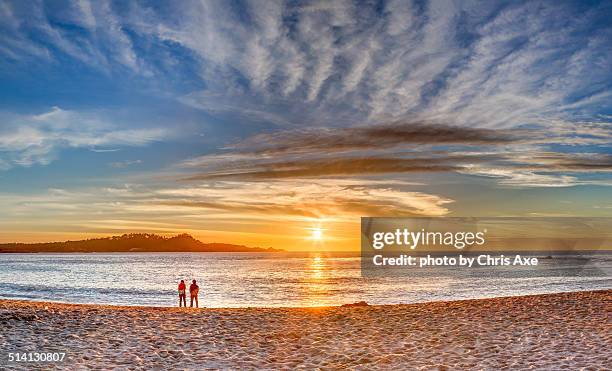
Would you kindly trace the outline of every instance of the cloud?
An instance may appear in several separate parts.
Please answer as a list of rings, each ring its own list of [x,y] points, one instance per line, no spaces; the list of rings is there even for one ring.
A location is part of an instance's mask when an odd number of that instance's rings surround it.
[[[523,155],[508,157],[507,161],[513,161],[519,164],[524,164],[525,167],[529,167],[535,170],[558,172],[564,171],[569,172],[601,172],[612,171],[612,155],[599,153],[565,153],[543,152],[532,153],[527,156]]]
[[[4,169],[17,166],[47,165],[56,158],[60,150],[68,148],[89,148],[95,151],[107,151],[99,147],[134,146],[143,146],[162,139],[167,136],[167,130],[159,128],[123,129],[100,119],[97,114],[64,110],[58,107],[54,107],[49,111],[35,115],[18,115],[3,113],[0,118],[2,125],[0,132],[0,160],[4,165]]]
[[[250,214],[264,217],[272,215],[290,217],[299,219],[308,218],[342,218],[366,215],[394,216],[405,215],[443,215],[449,212],[444,205],[453,202],[449,199],[426,193],[393,189],[403,184],[392,182],[340,179],[320,179],[310,182],[283,180],[263,183],[257,182],[216,182],[212,184],[204,184],[196,187],[157,191],[167,199],[160,202],[165,205],[215,210],[245,216]]]
[[[504,186],[521,187],[568,187],[580,185],[597,185],[608,186],[612,185],[610,178],[612,171],[612,155],[597,153],[569,153],[547,152],[533,152],[520,155],[509,153],[500,156],[497,162],[476,164],[472,162],[458,171],[462,173],[498,179],[499,184]]]
[[[589,4],[566,2],[553,6],[545,1],[523,1],[496,3],[441,1],[387,1],[381,6],[342,1],[331,4],[270,1],[265,3],[249,1],[231,5],[221,1],[182,1],[169,12],[163,7],[135,3],[123,8],[109,2],[71,1],[63,9],[15,1],[3,2],[0,8],[0,53],[13,62],[34,61],[42,63],[67,57],[108,74],[125,71],[154,80],[168,81],[176,76],[178,65],[196,62],[191,80],[199,80],[204,89],[179,93],[177,99],[211,113],[222,114],[227,109],[236,115],[244,107],[244,115],[257,111],[286,125],[312,124],[330,126],[353,125],[365,120],[387,122],[399,119],[448,123],[467,127],[512,128],[528,123],[550,124],[553,119],[576,120],[579,116],[590,115],[609,100],[612,51],[607,47],[612,36],[612,28],[605,22],[612,12],[609,3]],[[217,95],[214,105],[208,101]]]
[[[101,2],[84,0],[65,3],[64,7],[47,7],[42,3],[34,3],[26,5],[17,1],[4,2],[0,7],[0,28],[6,36],[0,38],[0,45],[4,45],[8,48],[0,47],[0,51],[11,59],[19,61],[34,57],[56,62],[59,56],[68,56],[88,66],[108,74],[116,67],[122,67],[137,73],[148,73],[149,71],[142,58],[138,57],[131,38],[126,31],[123,21],[109,2]]]
[[[556,188],[571,187],[579,185],[592,185],[611,186],[612,182],[608,179],[604,179],[582,180],[574,176],[567,175],[556,173],[536,172],[528,170],[501,168],[491,168],[471,166],[460,171],[467,174],[493,178],[497,179],[499,184],[503,186],[526,188]]]
[[[456,144],[461,145],[491,145],[509,143],[520,140],[521,131],[508,131],[473,128],[465,128],[429,123],[402,121],[384,124],[335,129],[327,128],[316,128],[275,132],[271,134],[260,134],[227,148],[235,150],[263,154],[296,153],[318,151],[334,152],[351,150],[386,149],[402,146],[408,147],[421,144],[432,145]]]
[[[183,167],[196,174],[181,178],[187,180],[261,180],[340,177],[361,177],[375,175],[385,175],[393,177],[403,173],[453,172],[497,179],[500,184],[526,187],[545,186],[571,186],[583,184],[608,184],[605,179],[612,170],[612,156],[604,153],[564,152],[554,151],[547,149],[565,143],[566,135],[557,144],[549,133],[538,128],[514,130],[501,130],[468,128],[407,122],[394,123],[347,128],[322,128],[302,130],[298,129],[255,135],[234,145],[226,146],[223,152],[198,157],[183,162]],[[606,130],[596,125],[575,135],[575,143],[599,145],[608,139]],[[580,180],[581,176],[588,176],[590,180]]]
[[[527,156],[516,157],[511,153],[483,153],[474,152],[453,154],[437,153],[427,157],[420,153],[408,154],[403,157],[380,157],[364,154],[360,157],[334,156],[327,155],[319,158],[285,160],[278,158],[256,159],[226,162],[218,157],[207,163],[206,157],[198,158],[191,166],[196,168],[199,173],[183,178],[184,181],[229,179],[246,181],[291,178],[343,177],[361,177],[373,175],[389,175],[415,172],[419,173],[436,172],[446,173],[453,172],[495,178],[512,179],[500,181],[501,184],[527,187],[536,186],[570,186],[582,184],[611,184],[597,178],[607,178],[612,169],[612,158],[608,155],[575,155],[556,153],[532,153]],[[582,181],[571,175],[543,175],[562,172],[574,174],[588,174],[596,179],[589,181]],[[562,183],[551,182],[550,179],[563,180]]]
[[[154,14],[134,30],[177,43],[199,56],[203,62],[201,77],[208,85],[207,93],[222,93],[228,101],[264,102],[268,112],[283,116],[285,122],[297,123],[312,122],[316,125],[329,125],[328,117],[343,117],[354,123],[365,117],[379,122],[411,117],[421,120],[447,122],[463,126],[516,127],[527,122],[547,124],[548,119],[573,117],[578,109],[604,103],[612,56],[605,44],[612,32],[609,27],[593,28],[588,20],[595,21],[610,13],[609,6],[580,7],[569,3],[554,7],[538,2],[516,2],[504,4],[462,3],[434,1],[419,5],[409,1],[390,1],[381,9],[365,4],[358,6],[351,2],[338,2],[331,5],[272,2],[235,8],[212,2],[197,3],[183,2],[176,10],[178,16],[170,21]],[[205,95],[189,94],[193,104],[212,111]],[[287,102],[293,108],[282,109]]]
[[[141,164],[144,161],[140,160],[123,160],[125,161],[112,162],[108,165],[114,168],[126,168],[135,165]]]
[[[522,140],[520,131],[508,131],[472,128],[463,128],[436,124],[404,121],[384,124],[346,128],[320,128],[287,130],[265,134],[257,134],[236,144],[226,146],[223,153],[215,153],[184,161],[182,166],[202,172],[186,178],[190,180],[219,179],[265,179],[340,176],[353,176],[413,172],[444,172],[460,170],[462,164],[492,160],[493,154],[484,152],[483,146],[506,145]],[[467,153],[454,155],[447,151],[433,150],[437,145],[446,148],[450,145],[459,148],[472,147],[480,149],[476,154]]]
[[[287,161],[279,160],[272,162],[261,162],[255,161],[231,168],[225,167],[220,172],[215,170],[184,178],[188,180],[204,180],[225,179],[246,180],[290,178],[300,178],[346,176],[363,176],[367,175],[414,172],[446,172],[460,169],[458,162],[468,160],[464,158],[452,157],[411,159],[393,158],[363,157],[365,158],[331,158]]]
[[[98,153],[101,153],[116,152],[121,150],[116,148],[103,149],[91,148],[90,151]]]
[[[412,183],[392,180],[319,179],[315,181],[280,180],[271,182],[238,182],[220,181],[181,187],[129,185],[118,187],[98,187],[73,189],[49,189],[45,192],[29,194],[0,193],[0,201],[3,205],[0,215],[0,225],[18,230],[33,225],[40,231],[45,229],[78,232],[90,232],[121,233],[134,230],[173,233],[177,231],[200,231],[209,229],[214,224],[223,221],[222,228],[227,228],[228,224],[236,231],[247,225],[251,228],[272,222],[289,224],[293,226],[320,220],[340,226],[352,225],[358,217],[365,215],[376,216],[440,216],[449,213],[447,207],[453,200],[424,192],[405,189],[416,185]],[[284,230],[273,233],[283,235]]]

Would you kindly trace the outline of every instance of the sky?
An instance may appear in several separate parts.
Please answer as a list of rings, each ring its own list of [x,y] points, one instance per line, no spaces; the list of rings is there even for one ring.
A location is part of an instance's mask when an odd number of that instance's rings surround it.
[[[222,242],[297,250],[327,249],[336,250],[359,249],[360,216],[612,216],[612,1],[287,1],[130,1],[0,1],[0,242],[54,241],[141,232],[169,235],[186,232],[205,242]],[[310,238],[315,230],[322,238]]]

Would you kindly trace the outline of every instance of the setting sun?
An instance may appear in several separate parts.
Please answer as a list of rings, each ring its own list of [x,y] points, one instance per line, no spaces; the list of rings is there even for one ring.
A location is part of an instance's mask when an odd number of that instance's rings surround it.
[[[319,228],[312,228],[311,231],[311,237],[309,237],[313,240],[315,240],[319,241],[323,239],[323,229]]]

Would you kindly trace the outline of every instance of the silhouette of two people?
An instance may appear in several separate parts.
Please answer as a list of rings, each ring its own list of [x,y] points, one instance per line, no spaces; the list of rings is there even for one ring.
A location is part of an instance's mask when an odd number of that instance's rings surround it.
[[[190,307],[193,307],[194,301],[197,309],[199,307],[198,303],[198,299],[199,287],[195,279],[193,279],[191,284],[189,288],[190,296]],[[179,300],[179,307],[183,306],[186,307],[186,285],[184,281],[185,280],[181,280],[178,286]]]

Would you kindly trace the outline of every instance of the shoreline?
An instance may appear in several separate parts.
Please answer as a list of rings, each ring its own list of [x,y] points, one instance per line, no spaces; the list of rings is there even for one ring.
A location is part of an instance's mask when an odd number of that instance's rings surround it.
[[[612,341],[612,324],[608,315],[612,310],[612,290],[603,290],[410,304],[287,308],[211,308],[143,307],[55,303],[0,299],[0,364],[9,369],[18,369],[36,364],[8,362],[8,352],[66,352],[66,360],[61,363],[45,363],[46,368],[80,368],[91,366],[102,368],[127,367],[199,369],[214,368],[347,368],[370,369],[411,368],[420,369],[481,368],[542,368],[555,369],[589,367],[600,369],[607,365],[612,353],[608,346]]]
[[[31,304],[45,304],[53,306],[57,305],[64,306],[79,306],[96,308],[96,307],[112,309],[132,309],[136,310],[161,309],[198,310],[231,310],[254,309],[327,309],[337,308],[354,307],[356,303],[344,303],[332,305],[310,306],[273,306],[269,307],[263,306],[220,307],[211,307],[201,306],[197,308],[186,307],[180,308],[178,306],[138,305],[102,304],[96,303],[75,303],[58,301],[19,299],[8,299],[0,297],[0,307],[5,303],[13,303],[26,305]],[[549,293],[520,295],[498,296],[450,300],[437,300],[409,303],[377,304],[373,304],[367,303],[367,307],[387,307],[420,305],[434,303],[444,303],[448,304],[475,301],[483,301],[501,299],[539,297],[553,295],[580,293],[604,293],[608,292],[612,293],[612,288],[607,289],[589,290],[565,291]]]

